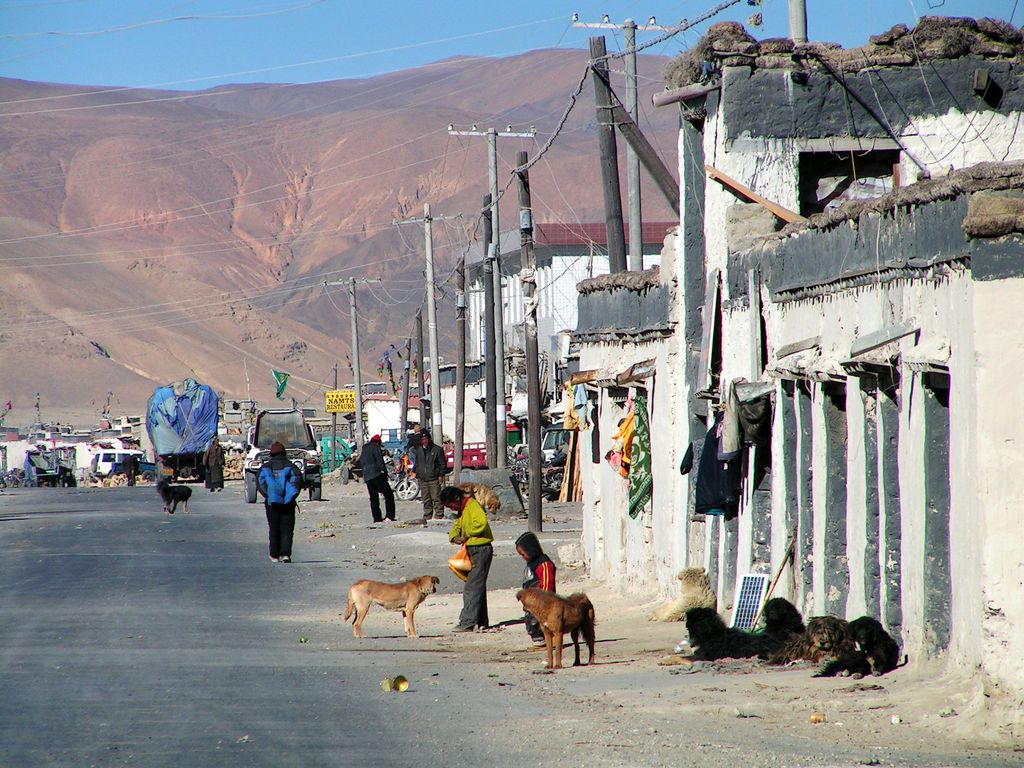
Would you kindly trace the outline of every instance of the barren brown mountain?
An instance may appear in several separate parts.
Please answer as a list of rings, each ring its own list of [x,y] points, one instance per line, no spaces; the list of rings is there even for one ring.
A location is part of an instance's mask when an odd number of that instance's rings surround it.
[[[373,378],[379,354],[411,333],[413,316],[423,297],[423,226],[394,227],[392,220],[422,215],[425,202],[438,214],[463,217],[434,225],[437,282],[443,284],[472,236],[482,195],[487,191],[486,139],[450,137],[446,126],[537,126],[538,140],[499,139],[499,176],[503,187],[517,149],[535,154],[554,130],[587,64],[582,51],[548,50],[503,59],[461,58],[367,79],[302,85],[241,85],[189,93],[72,87],[0,79],[0,318],[0,401],[14,400],[13,423],[26,423],[35,392],[41,393],[44,415],[91,408],[111,391],[123,411],[140,411],[154,386],[191,375],[236,398],[250,390],[261,401],[272,397],[271,367],[293,374],[289,393],[318,405],[336,359],[345,382],[350,341],[347,288],[323,284],[353,278],[381,278],[383,282],[358,288],[363,374]],[[598,221],[602,215],[593,100],[589,79],[567,124],[530,174],[536,221]],[[650,94],[660,88],[664,58],[641,57],[641,123],[671,168],[675,168],[677,111],[650,107]],[[451,352],[451,286],[439,297],[442,352]],[[645,183],[644,216],[664,220],[670,213],[657,192]],[[516,219],[510,194],[501,215],[507,229]]]

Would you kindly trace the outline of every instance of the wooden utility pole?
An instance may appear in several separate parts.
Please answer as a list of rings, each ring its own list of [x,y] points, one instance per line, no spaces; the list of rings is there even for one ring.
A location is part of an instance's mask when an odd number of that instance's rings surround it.
[[[465,277],[465,258],[464,253],[460,258],[456,271],[456,344],[457,354],[455,392],[455,445],[453,461],[453,482],[458,485],[462,469],[465,419],[464,413],[465,407],[466,326]]]
[[[495,390],[498,394],[494,420],[496,436],[496,463],[492,466],[507,467],[507,410],[505,406],[504,394],[506,390],[505,377],[504,324],[501,280],[503,275],[501,267],[500,229],[498,207],[499,198],[497,166],[497,137],[535,138],[536,129],[531,127],[526,131],[514,131],[510,124],[504,132],[493,128],[481,132],[475,124],[468,130],[457,129],[451,123],[448,127],[449,135],[468,136],[486,136],[488,141],[489,165],[489,178],[491,193],[490,209],[492,230],[491,251],[485,251],[487,259],[493,263],[491,273],[493,296],[493,303],[488,305],[490,314],[488,326],[492,331],[495,349]]]
[[[593,87],[594,87],[605,215],[607,242],[610,272],[626,271],[627,265],[617,155],[617,146],[608,77],[605,41],[603,35],[589,39]]]
[[[492,229],[490,203],[492,195],[488,194],[483,197],[483,246],[485,257],[483,263],[484,303],[483,321],[484,331],[485,393],[484,417],[485,421],[485,439],[488,469],[496,467],[496,431],[495,427],[496,399],[496,365],[492,307],[494,302],[492,275],[493,271],[493,263],[489,256],[492,239]]]
[[[417,369],[417,381],[418,395],[420,399],[419,417],[420,425],[425,428],[429,423],[426,412],[425,400],[426,392],[425,388],[424,365],[424,343],[422,313],[422,306],[417,310],[416,317],[416,327],[418,364]]]
[[[356,279],[350,277],[349,286],[352,338],[352,348],[355,406],[355,434],[356,452],[361,451],[364,442],[363,427],[363,412],[358,335],[358,330],[355,287]]]
[[[402,439],[405,440],[409,427],[408,411],[409,403],[409,397],[411,386],[411,357],[412,337],[406,337],[405,354],[403,362],[403,371],[402,390],[400,400],[400,423]]]
[[[537,307],[538,303],[535,260],[533,248],[533,232],[532,209],[528,170],[517,170],[521,248],[521,267],[520,278],[522,282],[528,411],[529,482],[528,499],[528,529],[539,533],[542,529],[541,500],[541,395],[539,371],[539,356],[537,332]],[[517,168],[524,168],[528,161],[527,153],[521,150],[517,156]]]
[[[380,279],[361,279],[351,278],[347,281],[339,282],[325,282],[324,286],[333,286],[348,285],[350,302],[352,344],[352,360],[356,414],[353,438],[356,444],[356,451],[361,450],[363,443],[362,402],[361,379],[355,287],[357,283],[367,284],[372,283],[381,283]],[[337,381],[335,377],[335,386],[337,389]]]
[[[337,433],[337,413],[332,411],[331,418],[331,424],[332,428],[330,449],[331,453],[329,467],[332,472],[336,467],[336,455]],[[333,367],[333,388],[336,392],[338,388],[338,365],[336,362]]]
[[[653,15],[646,24],[639,25],[632,19],[626,19],[621,25],[603,21],[599,23],[584,23],[574,17],[573,26],[579,28],[608,29],[622,29],[624,34],[626,83],[626,108],[632,117],[634,123],[638,123],[636,34],[637,30],[665,32],[672,28],[656,24]],[[642,227],[640,181],[640,160],[636,151],[631,144],[627,144],[627,157],[626,162],[629,211],[629,270],[638,271],[643,270],[642,249]]]

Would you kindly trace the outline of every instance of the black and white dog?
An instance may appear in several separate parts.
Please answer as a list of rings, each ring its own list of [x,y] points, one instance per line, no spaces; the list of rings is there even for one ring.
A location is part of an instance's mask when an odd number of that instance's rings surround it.
[[[188,502],[192,494],[192,488],[182,485],[173,485],[166,480],[161,480],[157,483],[156,487],[164,503],[164,511],[169,514],[173,514],[179,502],[183,503],[184,512],[188,515]]]

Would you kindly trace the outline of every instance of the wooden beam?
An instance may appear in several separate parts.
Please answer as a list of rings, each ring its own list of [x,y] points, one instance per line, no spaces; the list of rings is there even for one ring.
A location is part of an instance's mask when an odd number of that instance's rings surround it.
[[[705,169],[708,177],[723,184],[736,193],[762,206],[787,223],[806,221],[806,218],[757,194],[752,190],[710,165],[706,165]]]
[[[571,386],[592,382],[598,378],[600,371],[596,369],[579,371],[570,375],[568,382]]]
[[[610,86],[606,71],[593,70],[596,76],[602,80],[602,85],[607,87],[607,91],[610,98],[613,121],[627,142],[634,151],[647,172],[655,183],[676,215],[680,215],[680,190],[678,182],[632,118]]]
[[[694,84],[680,88],[656,92],[652,98],[652,102],[655,107],[659,107],[687,101],[693,99],[705,96],[721,87],[720,83],[713,84]]]
[[[654,375],[656,371],[656,359],[649,359],[632,365],[624,372],[616,376],[616,384],[621,386],[637,381],[641,381]]]
[[[638,158],[676,215],[680,215],[680,191],[678,182],[626,110],[612,92],[613,102],[612,113],[615,123],[627,142],[636,153]]]

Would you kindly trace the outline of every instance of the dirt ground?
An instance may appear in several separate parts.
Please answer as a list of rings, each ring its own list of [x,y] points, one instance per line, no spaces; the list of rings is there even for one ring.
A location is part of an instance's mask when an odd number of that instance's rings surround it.
[[[597,619],[596,664],[549,673],[543,668],[544,652],[532,649],[514,595],[521,582],[523,564],[514,551],[513,541],[527,526],[524,518],[494,521],[495,558],[489,582],[488,601],[493,631],[463,635],[450,635],[461,607],[461,583],[443,567],[453,548],[447,543],[447,523],[420,524],[420,502],[399,502],[399,523],[371,527],[365,488],[359,483],[325,485],[324,502],[303,504],[299,526],[309,546],[329,549],[374,579],[393,580],[430,572],[443,579],[438,594],[431,596],[415,615],[419,634],[459,654],[459,665],[479,668],[479,679],[490,678],[505,694],[558,703],[565,714],[551,738],[553,747],[577,752],[577,764],[592,766],[879,765],[950,766],[1024,766],[1024,745],[1006,723],[987,722],[980,682],[947,670],[941,661],[915,661],[880,678],[814,678],[812,664],[777,669],[749,659],[691,663],[674,649],[686,636],[684,624],[652,622],[647,618],[660,601],[638,602],[619,594],[559,560],[558,548],[579,543],[581,528],[579,504],[546,505],[542,546],[558,565],[558,592],[585,591],[595,606]],[[510,721],[487,738],[507,739],[511,749],[522,740],[541,738],[533,721]],[[372,614],[367,623],[401,626],[399,614]],[[564,651],[571,664],[571,646]]]

